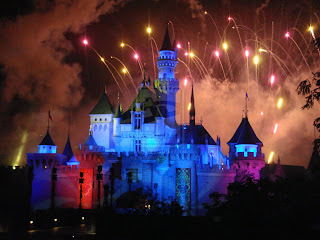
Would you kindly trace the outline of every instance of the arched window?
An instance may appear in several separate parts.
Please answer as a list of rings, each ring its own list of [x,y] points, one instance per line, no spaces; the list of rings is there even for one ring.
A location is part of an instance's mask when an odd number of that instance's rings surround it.
[[[107,129],[107,125],[105,123],[104,127],[104,131],[108,130]]]
[[[102,129],[102,125],[99,126],[99,131],[103,130]]]
[[[98,130],[97,129],[97,125],[94,125],[94,131]]]

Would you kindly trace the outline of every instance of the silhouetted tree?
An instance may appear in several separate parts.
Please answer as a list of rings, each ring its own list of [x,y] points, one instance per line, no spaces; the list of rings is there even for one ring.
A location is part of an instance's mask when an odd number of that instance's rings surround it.
[[[159,200],[148,191],[143,192],[142,188],[138,188],[137,190],[133,191],[129,191],[120,196],[117,200],[117,207],[125,209],[125,214],[134,215],[163,215],[178,216],[182,216],[184,212],[182,206],[173,198],[165,199],[161,201]]]
[[[297,181],[279,178],[274,181],[264,179],[260,180],[255,180],[249,174],[240,181],[236,181],[229,185],[227,194],[214,193],[210,195],[211,203],[203,205],[207,210],[207,215],[219,220],[220,224],[231,229],[236,232],[227,232],[227,234],[242,233],[247,234],[251,231],[257,231],[271,234],[281,234],[283,237],[296,231],[311,233],[313,224],[319,224],[319,209],[319,200],[320,192],[318,184],[305,181]]]
[[[308,109],[313,108],[315,101],[319,102],[320,100],[320,70],[314,73],[312,78],[301,81],[296,90],[298,94],[302,94],[306,99],[306,104],[301,108],[304,109]],[[320,117],[319,117],[314,120],[314,125],[320,133]]]

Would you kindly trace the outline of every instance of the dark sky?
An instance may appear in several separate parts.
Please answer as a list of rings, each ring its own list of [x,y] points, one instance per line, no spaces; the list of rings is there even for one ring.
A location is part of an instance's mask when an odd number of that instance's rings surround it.
[[[200,59],[206,69],[201,68],[199,60],[188,60],[183,50],[179,51],[179,60],[186,62],[190,61],[190,69],[195,82],[196,122],[203,120],[204,125],[213,137],[220,136],[224,153],[228,151],[226,143],[232,136],[241,121],[245,93],[249,92],[250,100],[248,105],[250,122],[264,146],[263,150],[267,159],[271,150],[286,164],[306,165],[310,157],[314,135],[312,124],[313,120],[319,113],[317,104],[313,110],[301,110],[304,99],[296,94],[295,90],[300,80],[311,77],[311,72],[319,68],[320,59],[312,44],[311,34],[307,30],[311,23],[314,27],[315,35],[320,34],[320,5],[319,1],[267,1],[198,1],[194,0],[184,1],[161,0],[155,1],[103,1],[95,0],[69,1],[65,0],[49,1],[7,1],[6,7],[1,7],[0,46],[0,60],[1,68],[0,89],[1,119],[0,154],[2,163],[17,164],[26,164],[25,152],[35,152],[46,131],[47,123],[47,113],[50,108],[53,121],[50,128],[51,135],[58,148],[58,152],[62,153],[68,130],[68,116],[71,115],[71,142],[74,147],[83,142],[88,133],[89,123],[88,114],[99,98],[106,84],[110,100],[116,104],[118,91],[125,109],[133,99],[135,92],[128,76],[123,76],[125,85],[114,70],[121,91],[112,76],[92,49],[84,47],[81,42],[86,37],[93,48],[120,71],[122,67],[112,56],[119,58],[129,70],[137,87],[141,81],[141,72],[130,48],[119,47],[122,41],[133,47],[139,54],[147,73],[153,81],[154,75],[152,48],[156,57],[155,45],[151,43],[145,30],[149,24],[152,28],[151,36],[160,49],[166,22],[171,21],[169,28],[171,37],[175,36],[184,49],[188,50],[188,41],[191,51]],[[177,119],[179,123],[188,121],[186,108],[190,97],[190,84],[177,93]],[[177,68],[176,77],[181,81],[189,75],[187,69],[181,62]],[[230,45],[226,53],[221,50],[220,35]],[[261,62],[256,68],[252,62],[253,53],[259,54]],[[243,49],[249,49],[248,70],[243,54]],[[275,106],[280,96],[285,100],[281,110]],[[273,73],[276,77],[276,82],[271,89],[268,81]],[[257,52],[260,47],[269,49],[273,54]],[[220,63],[212,53],[220,48]],[[288,30],[293,40],[283,38]],[[277,133],[273,134],[275,123],[279,123]],[[235,21],[227,21],[229,15]],[[249,71],[249,89],[248,85],[247,70]]]

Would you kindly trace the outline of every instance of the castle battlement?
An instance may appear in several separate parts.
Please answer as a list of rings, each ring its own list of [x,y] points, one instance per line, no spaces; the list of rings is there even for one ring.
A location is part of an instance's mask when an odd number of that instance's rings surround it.
[[[79,165],[62,165],[58,167],[57,172],[57,176],[60,177],[79,177]]]
[[[256,155],[255,157],[253,152],[247,152],[247,156],[246,157],[244,152],[238,152],[237,155],[239,156],[234,156],[232,159],[232,161],[238,161],[253,160],[262,161],[266,160],[264,158],[264,154],[260,152],[261,153],[256,153]]]

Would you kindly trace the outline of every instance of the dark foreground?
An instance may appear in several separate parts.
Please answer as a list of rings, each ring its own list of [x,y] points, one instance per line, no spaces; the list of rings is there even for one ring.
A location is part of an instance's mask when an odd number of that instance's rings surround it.
[[[285,223],[272,225],[272,223],[261,224],[261,221],[250,220],[229,223],[221,221],[221,217],[207,217],[155,216],[144,216],[122,215],[113,214],[108,211],[100,210],[95,211],[75,210],[70,209],[52,213],[49,211],[38,212],[33,214],[32,219],[24,220],[17,217],[8,232],[0,232],[0,239],[37,239],[52,240],[81,239],[85,240],[112,239],[118,240],[135,239],[199,239],[199,240],[219,237],[226,239],[239,238],[254,239],[276,239],[280,238],[287,239],[292,237],[303,236],[306,240],[320,235],[320,226],[316,225],[305,228],[296,228]]]

